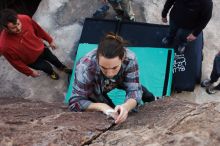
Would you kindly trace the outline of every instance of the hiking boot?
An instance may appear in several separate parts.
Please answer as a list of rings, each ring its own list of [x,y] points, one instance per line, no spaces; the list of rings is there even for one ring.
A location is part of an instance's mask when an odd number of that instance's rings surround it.
[[[59,76],[54,70],[51,75],[49,75],[51,79],[56,80],[60,79],[59,78]]]
[[[180,44],[178,47],[178,51],[181,55],[182,54],[185,52],[186,46],[185,44]]]
[[[211,80],[210,79],[206,79],[201,82],[201,87],[208,87],[212,85]]]
[[[214,94],[218,91],[217,90],[214,86],[211,86],[207,88],[206,91],[208,94]]]
[[[162,40],[162,44],[166,46],[171,44],[172,43],[172,39],[169,39],[169,37],[164,37]]]
[[[210,87],[206,89],[206,92],[209,94],[215,94],[216,92],[216,90],[213,90],[215,89]]]
[[[208,94],[214,94],[218,91],[220,90],[220,84],[216,85],[218,86],[214,86],[212,85],[207,88],[206,91]]]

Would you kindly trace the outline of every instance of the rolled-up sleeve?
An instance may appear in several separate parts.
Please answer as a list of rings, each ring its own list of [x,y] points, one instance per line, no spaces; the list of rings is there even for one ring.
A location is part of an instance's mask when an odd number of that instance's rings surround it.
[[[130,60],[128,65],[125,71],[125,77],[124,84],[126,91],[126,100],[130,99],[131,98],[135,99],[139,105],[140,103],[141,105],[142,92],[143,94],[141,85],[139,81],[139,70],[136,58],[132,59],[134,60]]]

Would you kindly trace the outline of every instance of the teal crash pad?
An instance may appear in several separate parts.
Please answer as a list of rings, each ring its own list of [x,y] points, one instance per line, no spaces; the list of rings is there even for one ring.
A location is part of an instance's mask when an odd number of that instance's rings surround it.
[[[144,85],[151,92],[157,97],[168,96],[170,96],[171,92],[172,76],[173,63],[174,57],[174,50],[172,49],[145,47],[127,47],[131,50],[136,54],[137,59],[139,66],[140,81],[142,85]],[[71,96],[73,82],[74,80],[74,73],[76,64],[79,59],[92,50],[96,48],[97,48],[97,44],[79,44],[77,53],[73,69],[73,73],[71,77],[70,83],[65,99],[65,103],[69,103],[68,102]],[[108,93],[110,97],[116,105],[124,102],[124,97],[126,93],[122,90],[115,89]]]

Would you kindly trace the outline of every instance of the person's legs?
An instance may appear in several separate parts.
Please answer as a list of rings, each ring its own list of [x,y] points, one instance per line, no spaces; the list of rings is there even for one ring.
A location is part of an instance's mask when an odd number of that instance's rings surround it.
[[[210,79],[206,79],[201,82],[201,87],[208,87],[210,86],[219,79],[220,75],[220,55],[216,55],[214,61],[212,71],[210,77]]]
[[[210,76],[211,81],[210,79],[210,81],[213,83],[217,81],[219,79],[220,75],[220,55],[216,55],[214,60],[212,72]]]
[[[145,102],[150,102],[155,101],[155,97],[152,93],[147,90],[147,88],[142,85],[142,92],[143,90],[142,100],[145,104]]]
[[[50,48],[45,47],[44,50],[43,55],[42,53],[42,58],[46,60],[58,68],[63,68],[66,66],[62,64],[58,59],[49,49]]]
[[[108,4],[104,4],[98,9],[97,9],[93,15],[94,18],[104,18],[106,16],[107,12],[109,9],[109,8]]]
[[[122,20],[122,18],[124,14],[124,12],[118,2],[117,2],[113,0],[108,0],[108,2],[109,2],[116,13],[117,14],[116,19],[118,20]]]
[[[57,73],[55,72],[54,71],[51,65],[46,61],[41,58],[41,55],[34,63],[27,65],[30,67],[34,69],[43,71],[49,75],[52,79],[57,80],[59,79],[59,77]]]
[[[43,54],[41,56],[43,59],[49,62],[55,66],[59,69],[67,73],[71,74],[72,72],[72,70],[67,68],[64,64],[60,62],[58,58],[48,49],[50,48],[45,47],[44,50]]]
[[[220,76],[220,54],[217,54],[215,57],[213,65],[213,67],[210,77],[210,79],[205,79],[205,80],[201,82],[201,86],[204,87],[206,87],[206,92],[209,94],[213,94],[220,90],[220,82],[217,86],[213,86],[213,83],[217,81],[218,81],[218,80]]]
[[[124,10],[125,14],[124,12],[124,16],[129,18],[129,20],[134,21],[135,21],[135,15],[132,8],[131,1],[132,0],[122,0],[120,3],[122,10]]]
[[[179,41],[178,44],[178,52],[180,53],[184,53],[185,50],[188,43],[187,38],[187,36],[193,31],[189,29],[186,29],[180,28],[177,34],[177,37]]]

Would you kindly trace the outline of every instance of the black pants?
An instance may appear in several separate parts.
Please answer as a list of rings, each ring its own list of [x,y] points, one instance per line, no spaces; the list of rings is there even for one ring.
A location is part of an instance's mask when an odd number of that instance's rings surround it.
[[[145,102],[150,102],[155,101],[155,97],[151,92],[147,90],[147,88],[142,85],[142,92],[143,90],[142,100],[145,104]],[[115,108],[115,105],[112,101],[107,94],[108,93],[104,94],[104,96],[108,101],[108,105],[112,107],[113,108]]]
[[[181,28],[178,26],[176,24],[172,19],[170,19],[169,30],[168,39],[173,41],[175,37],[177,37],[179,42],[178,43],[185,46],[188,44],[187,37],[192,31],[193,30]]]
[[[150,102],[155,101],[155,97],[150,91],[149,92],[147,88],[142,85],[142,92],[143,90],[142,101],[145,102]]]
[[[212,83],[216,82],[219,78],[220,76],[220,54],[216,55],[214,60],[213,67],[210,78]]]
[[[53,73],[53,69],[51,65],[52,64],[58,68],[59,69],[61,69],[65,67],[66,66],[62,64],[58,59],[49,49],[50,48],[45,47],[43,52],[34,63],[27,65],[30,67],[37,70],[41,70],[50,75]]]

